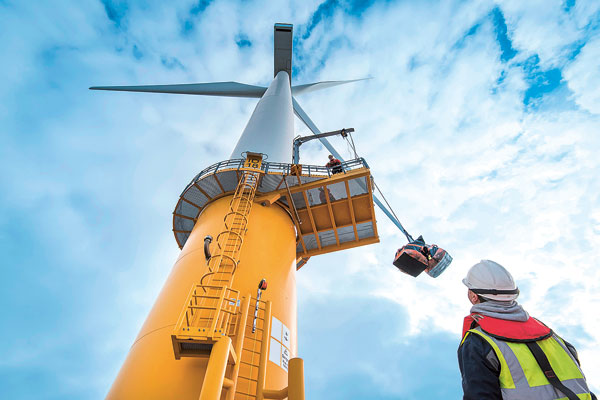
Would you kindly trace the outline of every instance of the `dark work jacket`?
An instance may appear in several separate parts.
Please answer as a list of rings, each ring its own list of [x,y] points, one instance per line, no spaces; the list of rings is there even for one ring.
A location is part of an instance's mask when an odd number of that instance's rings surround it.
[[[462,384],[464,395],[463,400],[502,400],[502,398],[499,381],[500,366],[499,362],[491,345],[478,335],[472,334],[467,336],[463,343],[458,350],[458,360],[462,378]]]
[[[462,385],[464,394],[463,400],[502,400],[499,381],[500,365],[496,355],[491,345],[478,335],[472,334],[467,336],[462,345],[458,350],[458,362],[462,377]],[[577,352],[571,344],[565,341],[566,346],[578,361]],[[597,400],[595,395],[591,393],[592,400]]]

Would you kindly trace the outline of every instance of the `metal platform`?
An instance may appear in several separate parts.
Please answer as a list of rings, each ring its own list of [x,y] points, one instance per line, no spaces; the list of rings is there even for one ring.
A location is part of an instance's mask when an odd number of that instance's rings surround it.
[[[172,341],[176,360],[182,357],[208,357],[214,343],[222,337],[236,335],[236,322],[239,318],[238,312],[239,292],[229,288],[218,286],[194,285],[192,288],[172,335]],[[235,361],[235,351],[231,355]]]
[[[297,245],[297,258],[303,258],[378,242],[378,237],[373,202],[372,188],[369,168],[361,168],[342,174],[337,174],[322,180],[290,187],[289,191],[282,192],[280,201],[290,210],[299,234],[299,239]]]
[[[243,172],[245,159],[234,159],[213,164],[196,175],[183,191],[173,213],[173,230],[178,246],[182,249],[189,236],[202,209],[210,202],[216,199],[233,193]],[[339,179],[361,169],[369,174],[368,166],[364,159],[360,158],[341,163],[344,173],[332,175],[331,169],[323,166],[301,165],[301,171],[293,164],[262,162],[261,169],[263,173],[257,191],[257,196],[273,192],[280,192],[284,194],[282,203],[289,209],[291,204],[285,202],[286,185],[293,193],[297,193],[293,203],[298,210],[306,207],[300,191],[294,191],[296,187],[333,178]],[[329,245],[327,238],[329,233],[320,231],[321,227],[326,226],[319,223],[317,230],[318,239],[313,239],[317,250],[323,247],[322,242]],[[361,236],[369,235],[374,232],[376,237],[376,231],[366,225],[361,225],[357,229],[361,231]],[[360,191],[358,182],[348,184],[352,189],[351,196],[367,193]],[[343,199],[343,194],[339,185],[330,188],[336,199]],[[345,238],[350,235],[344,221],[339,226],[341,230],[337,235]],[[313,250],[313,241],[307,236],[303,249]],[[308,198],[319,200],[318,194],[309,191]],[[363,179],[364,188],[370,193],[370,185]],[[299,232],[306,229],[298,224]],[[309,207],[314,205],[310,202],[316,200],[308,200]],[[310,252],[300,252],[299,255],[306,255]],[[336,205],[335,210],[344,208]],[[336,233],[330,232],[334,237]]]

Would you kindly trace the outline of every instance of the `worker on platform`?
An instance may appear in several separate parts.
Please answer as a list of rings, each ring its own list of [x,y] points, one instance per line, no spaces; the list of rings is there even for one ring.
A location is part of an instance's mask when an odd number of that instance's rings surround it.
[[[464,400],[534,399],[539,400],[561,399],[578,400],[596,400],[596,396],[589,389],[579,363],[577,352],[573,346],[561,338],[543,323],[532,317],[515,301],[520,292],[510,273],[498,263],[488,260],[482,260],[471,268],[463,282],[468,287],[468,297],[473,305],[470,315],[465,317],[462,341],[458,349],[458,360],[462,378]]]
[[[319,197],[321,204],[326,203],[327,201],[327,196],[330,197],[329,198],[330,203],[331,202],[335,201],[335,199],[329,188],[326,187],[325,190],[323,187],[319,187],[318,189],[319,193]],[[327,195],[326,196],[326,191],[327,193]]]
[[[341,161],[333,157],[335,156],[331,155],[331,153],[328,157],[329,158],[329,162],[325,165],[327,168],[331,168],[333,174],[335,174],[343,172]]]

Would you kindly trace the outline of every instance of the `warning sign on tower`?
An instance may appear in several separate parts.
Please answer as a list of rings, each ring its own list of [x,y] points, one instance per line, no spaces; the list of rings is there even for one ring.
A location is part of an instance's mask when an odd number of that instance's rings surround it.
[[[290,331],[288,327],[275,317],[272,317],[270,346],[269,353],[269,360],[279,366],[287,372],[288,370],[288,365],[291,353],[290,351],[291,343]]]

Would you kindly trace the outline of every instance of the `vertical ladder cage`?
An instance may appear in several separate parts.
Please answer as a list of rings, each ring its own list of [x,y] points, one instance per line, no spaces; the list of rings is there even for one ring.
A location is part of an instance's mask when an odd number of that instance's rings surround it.
[[[259,180],[262,172],[260,168],[262,159],[261,155],[249,153],[236,190],[230,202],[228,211],[224,218],[224,228],[216,237],[216,253],[209,259],[208,270],[201,278],[199,284],[195,284],[191,289],[172,336],[176,359],[182,356],[201,356],[210,350],[215,341],[222,336],[235,336],[235,324],[240,303],[239,292],[231,288],[239,261],[240,252],[247,229],[248,221]]]
[[[269,390],[265,388],[271,318],[271,302],[254,298],[250,294],[240,297],[239,291],[232,288],[245,235],[247,231],[249,217],[261,176],[262,154],[248,153],[241,175],[223,222],[223,229],[216,237],[216,253],[209,259],[207,272],[202,276],[199,283],[192,286],[182,311],[171,336],[176,360],[182,357],[200,357],[209,359],[199,400],[254,400],[277,399],[304,400],[302,359],[291,359],[290,363],[288,387],[278,390]]]

